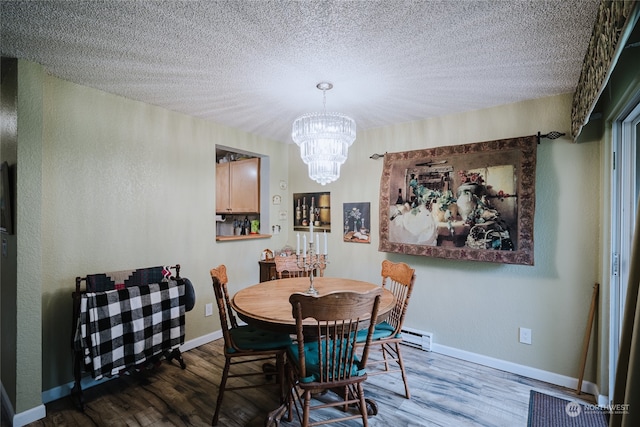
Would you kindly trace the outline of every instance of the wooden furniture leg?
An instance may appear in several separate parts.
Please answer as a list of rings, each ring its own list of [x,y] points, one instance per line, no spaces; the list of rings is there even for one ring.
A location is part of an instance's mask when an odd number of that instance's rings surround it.
[[[581,394],[581,390],[584,374],[590,339],[596,306],[598,299],[599,288],[599,284],[595,282],[593,289],[591,304],[588,320],[587,326],[583,343],[583,347],[582,354],[579,377],[576,391],[578,395]]]

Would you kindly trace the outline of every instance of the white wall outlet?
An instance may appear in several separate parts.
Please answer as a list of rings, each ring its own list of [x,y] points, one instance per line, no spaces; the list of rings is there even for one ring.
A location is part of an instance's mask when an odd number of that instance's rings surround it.
[[[532,344],[532,333],[531,329],[520,327],[519,330],[519,342],[525,344]]]
[[[205,317],[210,316],[213,314],[213,308],[212,303],[209,303],[205,305]]]

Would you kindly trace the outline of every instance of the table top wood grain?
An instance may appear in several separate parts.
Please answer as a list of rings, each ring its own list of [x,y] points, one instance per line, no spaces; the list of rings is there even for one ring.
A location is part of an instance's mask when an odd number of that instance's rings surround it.
[[[295,333],[295,320],[292,313],[292,309],[289,299],[290,295],[297,292],[304,293],[309,287],[310,282],[308,277],[300,277],[275,280],[260,283],[238,291],[233,297],[231,302],[232,306],[242,320],[255,326],[267,329],[291,333]],[[366,292],[376,288],[381,285],[368,282],[350,279],[330,277],[315,277],[314,286],[320,296],[335,291],[345,291]],[[395,298],[390,291],[383,289],[378,315],[378,321],[384,320],[395,305]]]

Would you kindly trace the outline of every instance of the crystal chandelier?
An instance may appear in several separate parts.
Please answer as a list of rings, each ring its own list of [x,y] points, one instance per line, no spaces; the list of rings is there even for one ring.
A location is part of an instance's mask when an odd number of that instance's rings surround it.
[[[304,163],[308,165],[308,173],[310,178],[323,185],[338,180],[340,173],[340,166],[346,161],[349,147],[356,139],[356,125],[354,120],[343,114],[332,112],[326,113],[326,91],[331,89],[333,85],[327,82],[320,82],[316,87],[323,91],[323,112],[308,113],[297,118],[294,122],[292,128],[292,139],[300,148],[301,157]]]

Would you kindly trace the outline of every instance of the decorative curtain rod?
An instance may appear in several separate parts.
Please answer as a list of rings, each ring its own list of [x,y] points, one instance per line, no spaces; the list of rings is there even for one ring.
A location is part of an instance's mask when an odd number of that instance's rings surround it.
[[[537,139],[537,143],[540,144],[542,138],[552,140],[554,140],[566,135],[566,133],[564,133],[556,131],[552,131],[546,134],[542,134],[539,130],[536,135]],[[384,157],[387,153],[386,151],[384,154],[381,154],[375,153],[368,157],[371,159],[376,160],[377,160]]]
[[[537,141],[539,145],[540,143],[542,138],[553,140],[554,140],[565,135],[565,133],[563,133],[556,131],[552,131],[548,133],[543,135],[539,131],[537,134]]]

